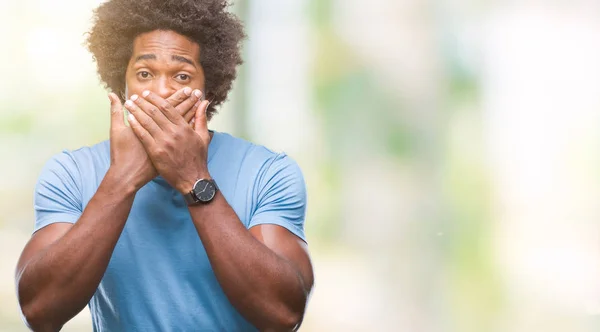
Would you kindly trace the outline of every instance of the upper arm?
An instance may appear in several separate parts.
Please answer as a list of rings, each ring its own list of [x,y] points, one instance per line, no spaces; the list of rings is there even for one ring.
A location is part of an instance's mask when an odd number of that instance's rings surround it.
[[[310,291],[314,282],[313,273],[304,231],[304,223],[306,215],[306,191],[305,182],[301,171],[296,162],[284,154],[276,156],[268,166],[259,176],[257,195],[257,203],[249,224],[249,228],[252,235],[281,257],[285,258],[299,271],[306,291]]]
[[[80,217],[83,209],[81,189],[82,185],[78,167],[72,155],[68,152],[63,152],[54,156],[46,163],[41,172],[35,187],[34,196],[34,212],[35,216],[34,233],[25,247],[17,264],[17,277],[21,273],[31,258],[42,251],[65,234]]]
[[[281,154],[276,156],[266,165],[257,178],[255,199],[256,203],[254,207],[249,223],[248,228],[252,228],[256,226],[268,224],[281,226],[302,240],[306,242],[304,230],[304,224],[306,212],[306,203],[307,199],[306,188],[304,178],[300,169],[296,162],[284,154]]]
[[[46,248],[59,239],[73,226],[71,223],[59,222],[47,226],[35,232],[30,239],[23,250],[17,264],[16,270],[17,278],[18,278],[32,257],[45,250]]]
[[[250,231],[253,236],[282,258],[288,260],[299,272],[303,282],[305,291],[309,293],[313,287],[314,281],[313,269],[309,254],[307,243],[283,227],[271,224],[263,224],[251,228]]]
[[[56,222],[64,222],[75,223],[81,215],[83,210],[82,187],[82,178],[78,167],[71,153],[65,151],[52,157],[45,165],[40,174],[35,187],[34,196],[34,207],[35,219],[34,232]]]

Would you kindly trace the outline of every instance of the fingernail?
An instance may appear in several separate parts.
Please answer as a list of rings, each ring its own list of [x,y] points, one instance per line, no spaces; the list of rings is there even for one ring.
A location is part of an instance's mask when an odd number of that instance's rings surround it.
[[[136,94],[135,94],[131,96],[130,99],[132,101],[134,101],[138,99],[138,95]]]
[[[185,95],[190,96],[192,91],[193,90],[189,87],[185,87],[183,91]]]
[[[133,102],[131,100],[127,100],[125,103],[125,105],[131,107],[133,106]]]
[[[144,98],[148,96],[150,93],[151,92],[147,90],[143,92],[142,95]]]
[[[134,118],[133,113],[132,115],[131,113],[127,115],[128,119],[130,122],[135,121],[135,116]]]
[[[194,93],[197,98],[200,98],[202,94],[200,90],[195,90]]]

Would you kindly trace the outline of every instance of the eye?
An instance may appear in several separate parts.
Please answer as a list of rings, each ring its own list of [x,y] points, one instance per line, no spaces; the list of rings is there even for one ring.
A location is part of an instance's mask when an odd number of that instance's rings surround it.
[[[137,73],[137,76],[143,79],[147,79],[150,78],[151,74],[149,72],[145,71],[141,71]]]
[[[186,74],[179,74],[175,77],[178,77],[176,78],[182,81],[186,81],[190,79],[190,76]]]

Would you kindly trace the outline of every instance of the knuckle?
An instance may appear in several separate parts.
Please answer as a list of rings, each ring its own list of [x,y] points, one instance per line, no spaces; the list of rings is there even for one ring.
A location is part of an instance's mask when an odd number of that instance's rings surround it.
[[[167,100],[168,101],[170,106],[173,107],[177,108],[177,105],[181,104],[185,99],[185,95],[181,94],[177,94]]]
[[[167,125],[163,130],[167,133],[167,137],[173,137],[177,135],[177,131],[175,127],[170,125]]]
[[[180,104],[179,106],[175,107],[175,110],[178,114],[183,115],[187,112],[186,111],[184,107],[184,105]]]
[[[158,108],[154,107],[150,107],[149,110],[148,109],[150,115],[154,115],[158,113],[159,112]]]
[[[171,108],[171,104],[169,102],[165,101],[161,101],[158,106],[161,110],[167,110]]]
[[[179,130],[175,130],[173,131],[171,136],[172,136],[175,142],[180,141],[183,139],[182,134]]]
[[[145,117],[141,119],[138,121],[144,128],[147,128],[150,124],[150,120],[148,118]]]
[[[161,157],[159,158],[164,158],[167,154],[167,150],[163,147],[157,147],[155,151],[156,156]]]
[[[166,139],[164,143],[164,147],[168,150],[172,150],[175,146],[175,144],[173,140],[171,139]]]

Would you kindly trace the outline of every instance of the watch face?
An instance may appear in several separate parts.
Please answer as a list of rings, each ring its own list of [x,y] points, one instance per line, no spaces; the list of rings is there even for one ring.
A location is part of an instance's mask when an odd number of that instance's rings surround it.
[[[208,180],[202,180],[197,182],[195,187],[194,188],[194,193],[199,200],[203,202],[207,202],[211,201],[214,197],[216,193],[216,187],[213,182],[212,182]]]

